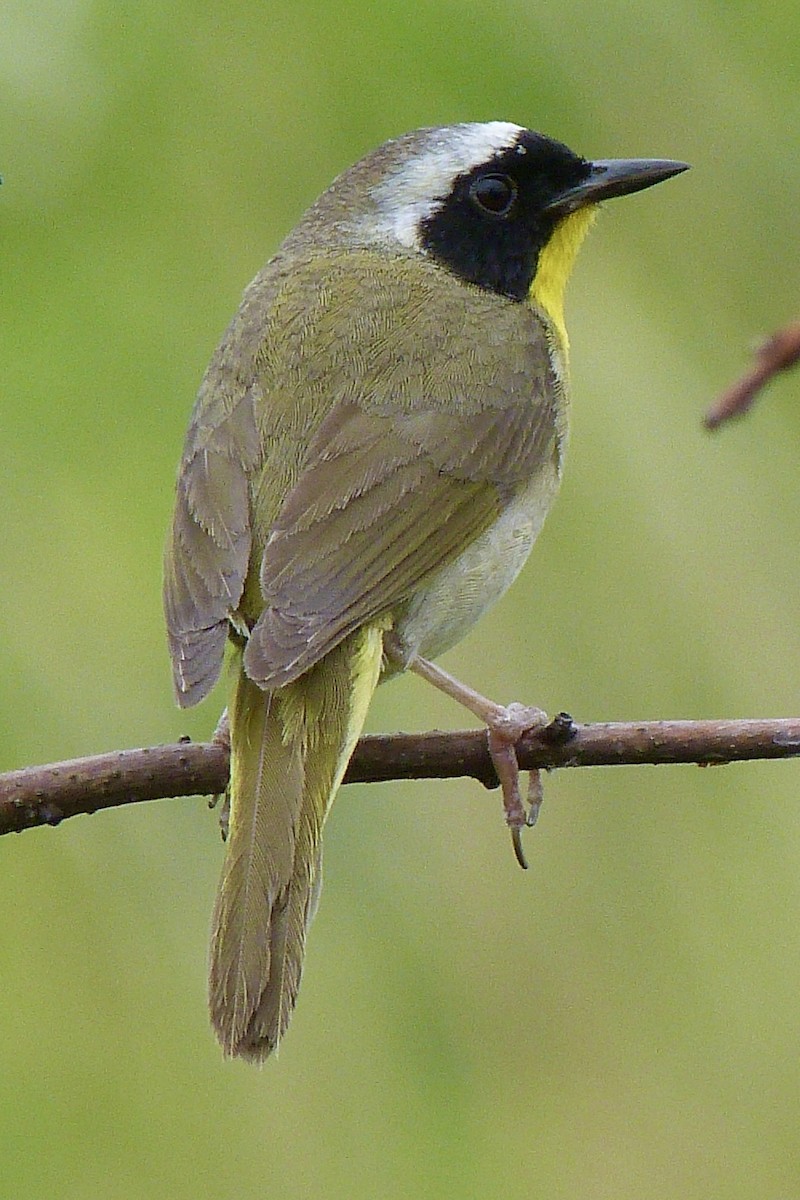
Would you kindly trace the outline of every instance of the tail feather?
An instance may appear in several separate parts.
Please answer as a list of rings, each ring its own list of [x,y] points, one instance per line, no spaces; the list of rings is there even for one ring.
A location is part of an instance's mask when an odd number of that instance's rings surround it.
[[[292,887],[288,904],[274,911],[270,927],[271,962],[280,965],[275,978],[264,990],[254,1011],[245,1035],[239,1043],[236,1054],[260,1062],[275,1048],[286,1030],[297,999],[301,978],[306,933],[314,914],[321,880],[321,844],[317,851],[313,881],[310,889],[300,886]],[[300,954],[287,952],[287,946],[300,946]]]
[[[276,1047],[288,1025],[300,985],[307,930],[315,911],[321,882],[321,835],[324,822],[362,727],[380,670],[383,626],[376,623],[356,631],[299,679],[272,693],[262,690],[240,671],[231,708],[231,797],[229,838],[214,915],[210,957],[209,1002],[212,1024],[226,1053],[261,1061]]]

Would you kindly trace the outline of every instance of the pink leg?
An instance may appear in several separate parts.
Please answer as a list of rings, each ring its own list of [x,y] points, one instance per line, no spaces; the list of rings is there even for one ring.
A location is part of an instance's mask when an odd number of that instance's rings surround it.
[[[489,752],[501,786],[506,821],[510,829],[515,855],[521,867],[528,868],[521,844],[522,828],[535,824],[542,798],[541,778],[539,771],[531,772],[529,792],[530,811],[526,814],[520,791],[519,769],[515,748],[516,743],[525,732],[548,723],[547,715],[540,709],[513,703],[507,706],[498,705],[428,660],[415,656],[403,665],[464,706],[487,725]]]

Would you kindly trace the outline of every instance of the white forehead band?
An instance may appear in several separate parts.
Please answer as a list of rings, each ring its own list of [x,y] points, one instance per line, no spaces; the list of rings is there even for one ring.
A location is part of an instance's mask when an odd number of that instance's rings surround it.
[[[428,146],[404,162],[376,188],[373,196],[378,210],[377,232],[382,232],[387,238],[410,248],[418,247],[418,230],[420,222],[435,212],[450,191],[455,178],[472,170],[498,153],[511,147],[521,132],[521,127],[511,123],[498,121],[450,127],[445,130],[432,132]]]

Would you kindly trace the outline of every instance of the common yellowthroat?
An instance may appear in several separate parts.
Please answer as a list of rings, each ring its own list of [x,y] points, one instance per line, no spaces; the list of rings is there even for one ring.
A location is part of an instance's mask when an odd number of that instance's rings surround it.
[[[517,831],[525,818],[506,750],[520,733],[527,715],[489,703],[428,661],[454,644],[514,580],[530,551],[558,488],[567,436],[568,342],[563,313],[564,286],[598,201],[644,189],[687,168],[682,162],[647,160],[587,161],[556,141],[510,123],[496,121],[418,130],[388,142],[338,177],[310,208],[249,288],[202,381],[186,438],[165,565],[165,609],[178,703],[189,707],[204,697],[219,676],[226,643],[231,643],[235,678],[229,707],[231,752],[229,836],[213,921],[209,991],[211,1021],[226,1053],[262,1061],[286,1031],[300,983],[307,932],[319,896],[321,830],[380,680],[409,667],[451,693],[486,720],[504,784],[509,822]]]

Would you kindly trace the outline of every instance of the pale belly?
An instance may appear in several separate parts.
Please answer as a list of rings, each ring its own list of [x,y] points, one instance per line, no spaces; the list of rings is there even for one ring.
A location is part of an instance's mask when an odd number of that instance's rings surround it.
[[[509,506],[491,528],[478,538],[454,561],[441,570],[417,592],[394,629],[403,657],[406,661],[417,654],[427,658],[435,658],[457,643],[512,584],[525,562],[537,537],[558,489],[559,475],[554,462],[551,468],[542,472]]]

